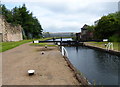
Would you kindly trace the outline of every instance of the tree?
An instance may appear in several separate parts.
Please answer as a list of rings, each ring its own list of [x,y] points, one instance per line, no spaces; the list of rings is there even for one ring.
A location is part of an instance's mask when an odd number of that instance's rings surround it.
[[[115,19],[111,16],[103,16],[99,21],[95,28],[95,36],[99,39],[109,38],[111,36],[116,32],[117,23]]]
[[[39,38],[42,34],[42,30],[43,30],[37,18],[35,16],[34,18],[32,12],[30,13],[27,9],[24,3],[23,6],[18,8],[19,7],[14,7],[11,11],[6,8],[5,5],[0,6],[2,7],[2,14],[5,18],[7,21],[8,22],[14,25],[21,25],[23,29],[24,35],[23,36],[29,39],[32,38]]]
[[[107,38],[111,41],[120,41],[120,12],[115,12],[117,13],[112,13],[106,16],[101,17],[101,19],[100,19],[95,22],[95,26],[94,35],[96,38],[97,39],[102,39]]]

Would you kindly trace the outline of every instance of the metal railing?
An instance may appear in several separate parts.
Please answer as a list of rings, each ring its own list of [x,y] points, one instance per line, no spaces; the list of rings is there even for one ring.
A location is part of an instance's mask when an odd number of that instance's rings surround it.
[[[66,49],[62,46],[61,49],[62,55],[66,57],[68,57],[68,53]]]

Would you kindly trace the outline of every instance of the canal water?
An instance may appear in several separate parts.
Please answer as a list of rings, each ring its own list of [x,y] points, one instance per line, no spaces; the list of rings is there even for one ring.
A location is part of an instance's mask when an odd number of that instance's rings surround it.
[[[93,49],[87,48],[89,47],[80,46],[78,47],[65,47],[68,53],[69,59],[76,69],[78,69],[83,75],[84,76],[89,80],[89,82],[93,84],[94,82],[97,85],[116,85],[120,84],[120,57],[118,56],[113,55],[109,53],[105,53],[105,52]],[[64,38],[63,41],[72,40],[71,38]],[[56,39],[56,41],[60,41],[62,39]],[[119,68],[119,72],[118,70]]]
[[[120,58],[119,56],[111,55],[111,54],[100,51],[93,49],[92,49],[85,47],[82,46],[78,47],[65,47],[68,53],[69,57],[69,59],[74,66],[81,72],[82,72],[82,73],[89,81],[90,82],[93,84],[94,82],[97,85],[118,85],[118,81],[120,80],[119,77],[120,79],[120,72],[118,70],[119,66],[117,65],[120,64]]]

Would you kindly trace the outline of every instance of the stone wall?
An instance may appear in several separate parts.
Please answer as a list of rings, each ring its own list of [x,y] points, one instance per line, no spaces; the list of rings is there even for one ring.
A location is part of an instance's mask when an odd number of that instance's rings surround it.
[[[9,41],[18,41],[23,40],[22,33],[22,27],[20,25],[16,26],[14,26],[11,24],[7,22],[6,21],[0,14],[0,41],[6,42]]]

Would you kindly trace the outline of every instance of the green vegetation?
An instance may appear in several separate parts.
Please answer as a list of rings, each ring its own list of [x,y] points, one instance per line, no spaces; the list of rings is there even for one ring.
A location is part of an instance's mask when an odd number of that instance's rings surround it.
[[[21,40],[23,41],[10,42],[1,42],[0,45],[0,52],[4,52],[5,51],[16,47],[22,44],[33,41],[31,40]]]
[[[47,38],[35,39],[33,40],[38,40],[43,41],[52,39],[54,38],[52,37],[47,37]],[[58,37],[53,37],[56,39],[60,38]]]
[[[0,52],[4,52],[5,51],[16,47],[21,45],[25,43],[32,42],[34,40],[41,40],[42,41],[52,39],[52,37],[48,38],[45,38],[37,39],[25,40],[13,42],[1,42],[0,45]],[[34,45],[45,46],[45,45],[52,46],[56,46],[56,45],[44,43],[40,43],[40,44],[39,44],[34,43],[30,45]]]
[[[106,16],[103,16],[100,20],[99,18],[98,22],[95,27],[95,35],[98,39],[102,39],[107,38],[111,41],[120,41],[120,12],[115,12],[117,13],[113,13]]]
[[[58,46],[53,44],[47,43],[33,43],[29,45],[34,46],[47,46],[49,47],[54,46]]]
[[[107,48],[105,46],[105,44],[108,44],[108,42],[86,42],[84,43],[92,46],[94,46],[103,48]],[[113,50],[120,51],[120,42],[113,42]]]
[[[33,17],[33,13],[28,11],[25,5],[24,3],[22,7],[18,6],[20,7],[15,7],[11,10],[9,10],[4,6],[6,5],[0,5],[0,7],[2,11],[0,14],[3,15],[3,16],[6,20],[7,22],[12,24],[13,26],[20,25],[22,26],[23,30],[23,35],[24,39],[25,39],[40,38],[42,35],[42,30],[43,30],[37,18],[35,17]]]
[[[117,13],[112,13],[106,16],[102,16],[99,20],[95,21],[95,25],[89,26],[88,25],[87,29],[89,32],[93,32],[93,36],[95,36],[91,39],[102,39],[100,40],[105,39],[109,39],[109,41],[114,42],[120,42],[120,12],[115,12]]]
[[[49,38],[45,38],[35,39],[32,40],[38,40],[43,41],[52,39],[52,37],[47,37]]]

